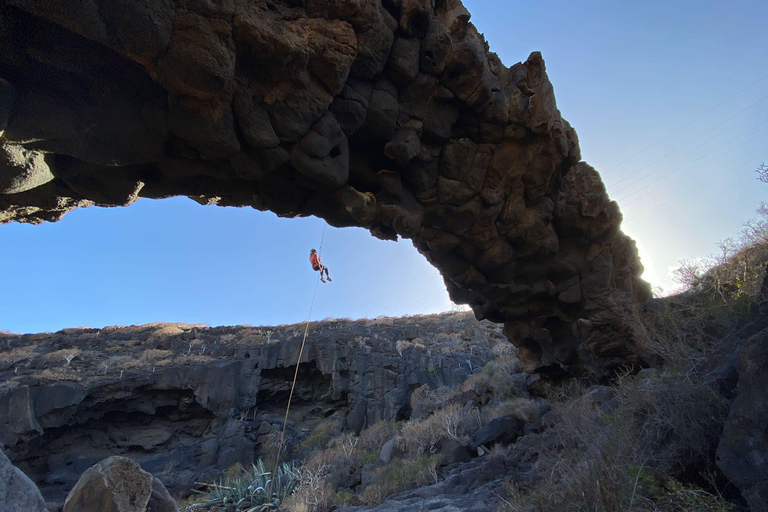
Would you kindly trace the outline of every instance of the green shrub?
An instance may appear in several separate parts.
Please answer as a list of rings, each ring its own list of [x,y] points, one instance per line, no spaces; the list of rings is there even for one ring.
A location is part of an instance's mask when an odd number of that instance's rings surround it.
[[[514,375],[519,372],[519,363],[514,356],[507,354],[501,354],[486,364],[480,372],[469,377],[462,386],[462,391],[473,390],[480,393],[484,387],[490,390],[494,398],[498,400],[502,400],[519,396],[518,392],[515,385]]]
[[[723,512],[728,510],[726,502],[708,491],[680,483],[683,478],[706,481],[714,460],[713,456],[727,411],[727,405],[712,389],[692,378],[664,373],[653,379],[639,379],[629,376],[619,378],[616,385],[616,406],[606,414],[578,397],[552,405],[562,420],[548,433],[549,444],[544,445],[537,462],[540,468],[547,468],[538,482],[529,488],[520,489],[510,482],[505,487],[503,511],[570,512],[610,512],[630,509],[636,512]]]
[[[338,432],[339,425],[337,421],[330,420],[326,420],[317,425],[309,436],[301,442],[299,449],[322,447]]]
[[[273,425],[271,430],[265,437],[259,446],[259,456],[260,460],[267,461],[268,464],[274,466],[274,464],[277,459],[278,451],[280,451],[282,460],[285,460],[287,453],[285,442],[281,440],[281,432],[279,428]],[[283,446],[282,450],[279,450],[282,441],[283,442]]]
[[[674,479],[671,479],[666,482],[661,493],[653,500],[656,509],[665,512],[691,511],[702,512],[729,512],[734,507],[721,497],[691,486],[687,486]]]
[[[340,506],[355,506],[360,504],[359,501],[355,495],[347,491],[340,491],[335,494],[335,503]]]
[[[380,421],[375,423],[361,432],[358,445],[360,449],[367,453],[374,453],[378,456],[381,447],[399,431],[400,425],[399,423],[384,421]]]
[[[375,505],[382,503],[388,496],[422,486],[430,482],[435,483],[437,479],[437,469],[440,463],[440,455],[433,455],[429,456],[422,456],[411,460],[401,459],[395,460],[376,470],[376,474],[370,484],[364,488],[363,500],[366,504]]]

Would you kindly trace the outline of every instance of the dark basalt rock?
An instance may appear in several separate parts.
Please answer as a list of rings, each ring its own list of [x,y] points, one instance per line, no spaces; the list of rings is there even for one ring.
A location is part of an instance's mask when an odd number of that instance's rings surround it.
[[[22,471],[15,467],[1,449],[0,451],[0,510],[11,512],[47,512],[46,505],[40,492],[32,481]]]
[[[741,492],[752,510],[768,510],[768,460],[765,455],[768,451],[768,407],[766,407],[766,391],[768,387],[768,328],[764,329],[746,340],[736,367],[738,372],[738,384],[735,398],[730,409],[717,450],[717,464],[724,474]],[[761,313],[765,315],[768,311],[763,309]],[[764,327],[766,322],[761,320]]]
[[[236,463],[248,467],[263,455],[264,446],[281,427],[305,326],[284,326],[272,328],[228,327],[206,328],[164,324],[100,329],[68,329],[55,333],[17,335],[0,333],[0,380],[7,383],[0,391],[0,443],[14,464],[30,476],[50,502],[62,502],[84,472],[107,457],[121,455],[137,461],[143,470],[156,475],[175,496],[189,492],[196,482],[211,482]],[[491,323],[478,324],[467,314],[459,314],[436,325],[430,317],[402,319],[326,322],[311,326],[302,358],[288,422],[287,448],[300,445],[318,424],[332,419],[342,431],[357,433],[378,422],[406,420],[411,416],[411,392],[420,387],[457,386],[492,356],[490,343],[505,343]],[[441,339],[452,339],[455,352],[441,351]],[[80,354],[65,366],[63,354]],[[15,348],[24,355],[18,360],[9,355]]]
[[[470,439],[468,445],[470,449],[475,450],[482,446],[490,447],[495,444],[501,444],[506,445],[513,442],[524,433],[525,422],[514,416],[504,416],[492,420],[486,425],[474,433]]]
[[[637,306],[650,296],[633,242],[618,230],[622,218],[616,203],[609,200],[598,173],[581,160],[576,132],[560,115],[541,55],[533,52],[526,61],[506,68],[475,29],[459,0],[345,1],[314,0],[303,4],[281,0],[228,3],[91,0],[76,4],[8,0],[0,6],[0,180],[0,223],[55,221],[76,207],[127,205],[141,197],[159,198],[185,194],[204,204],[248,206],[286,216],[317,215],[335,226],[361,226],[383,239],[408,238],[443,275],[452,300],[471,305],[477,317],[504,323],[509,339],[519,347],[530,371],[547,367],[551,375],[589,371],[600,376],[619,366],[642,365],[634,331]]]
[[[101,461],[85,471],[68,496],[63,508],[64,512],[178,512],[178,507],[161,482],[150,474],[142,470],[138,463],[126,457],[113,456]]]

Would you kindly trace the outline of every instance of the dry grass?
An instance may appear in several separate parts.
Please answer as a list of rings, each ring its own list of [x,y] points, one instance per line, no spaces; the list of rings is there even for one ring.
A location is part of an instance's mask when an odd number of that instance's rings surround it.
[[[325,479],[328,475],[328,468],[324,466],[316,466],[305,468],[298,472],[298,477],[299,483],[295,493],[285,500],[280,509],[289,512],[325,512],[330,511],[334,503],[335,494],[332,485]]]
[[[690,511],[699,510],[724,511],[729,509],[722,500],[703,490],[683,486],[675,479],[684,477],[682,469],[697,467],[704,479],[709,469],[707,463],[714,460],[714,452],[726,411],[723,403],[712,390],[698,382],[678,376],[668,375],[657,379],[641,381],[630,376],[620,379],[616,388],[618,398],[615,408],[607,413],[592,409],[588,401],[575,398],[554,406],[562,421],[547,434],[548,441],[537,462],[542,478],[531,488],[521,489],[510,483],[507,487],[506,501],[502,509],[506,511],[611,512],[619,510],[654,511],[667,510]],[[697,496],[702,497],[703,508],[679,508],[680,504]]]
[[[147,341],[150,343],[173,336],[182,334],[186,331],[180,327],[176,325],[170,324],[160,324],[160,327],[157,329],[149,336]]]
[[[82,356],[83,352],[78,349],[64,349],[52,352],[46,353],[41,356],[46,362],[51,363],[60,363],[67,364],[67,359],[69,358],[73,359]]]
[[[183,356],[176,357],[173,361],[174,363],[187,364],[193,363],[196,364],[204,364],[213,362],[214,358],[208,355],[197,355],[193,353],[192,354]]]
[[[359,437],[358,447],[365,452],[370,453],[378,452],[384,444],[398,433],[399,427],[398,423],[383,421],[379,421],[362,431]]]
[[[405,423],[400,433],[399,445],[402,450],[412,456],[420,456],[426,453],[435,453],[441,441],[450,438],[463,442],[467,433],[460,431],[461,419],[461,405],[453,404],[435,412],[423,420],[411,420]]]
[[[383,502],[388,496],[425,485],[429,483],[436,483],[438,479],[437,469],[440,463],[440,455],[428,455],[407,459],[399,459],[377,469],[372,481],[365,489],[363,493],[363,501],[370,505],[377,505]]]
[[[64,380],[74,382],[80,382],[84,380],[82,376],[72,370],[65,367],[50,368],[42,370],[39,374],[39,378],[43,380],[60,381]]]
[[[443,407],[449,400],[455,396],[457,390],[442,386],[433,390],[426,383],[412,392],[411,397],[412,418],[418,419],[422,419],[427,417],[435,411]]]
[[[140,358],[145,361],[159,361],[168,359],[173,357],[173,352],[169,350],[157,349],[149,349],[142,352]]]
[[[483,408],[481,417],[484,424],[496,418],[504,416],[513,416],[531,424],[538,420],[539,406],[537,402],[533,400],[525,398],[516,398],[506,400],[495,405]]]
[[[35,357],[34,346],[28,345],[29,346],[15,347],[9,351],[0,352],[0,363],[13,364]]]

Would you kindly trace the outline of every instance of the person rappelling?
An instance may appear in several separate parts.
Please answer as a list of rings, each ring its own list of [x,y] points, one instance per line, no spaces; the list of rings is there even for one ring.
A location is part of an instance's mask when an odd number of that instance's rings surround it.
[[[332,281],[328,273],[328,268],[322,264],[322,260],[314,247],[310,253],[309,259],[312,266],[313,270],[320,272],[320,279],[324,284],[326,280],[330,282]],[[323,272],[325,272],[325,279],[323,276]]]

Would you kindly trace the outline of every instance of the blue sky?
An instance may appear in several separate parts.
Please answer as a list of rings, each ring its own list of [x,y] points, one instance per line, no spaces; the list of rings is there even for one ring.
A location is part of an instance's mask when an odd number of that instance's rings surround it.
[[[637,241],[648,281],[667,290],[674,288],[669,272],[681,258],[691,259],[715,252],[717,241],[735,234],[768,194],[768,185],[756,182],[754,168],[768,159],[768,40],[765,29],[768,7],[765,1],[648,1],[644,2],[535,0],[510,2],[465,1],[475,24],[507,66],[526,58],[531,51],[542,50],[561,112],[579,133],[583,158],[602,173],[612,197],[620,202],[625,220],[623,229]],[[142,200],[128,208],[77,210],[58,223],[35,226],[14,224],[0,226],[0,328],[16,332],[54,331],[65,327],[121,325],[159,321],[201,323],[212,325],[293,323],[306,320],[316,281],[307,261],[310,247],[319,247],[323,222],[316,218],[286,220],[250,209],[203,207],[183,197],[161,201]],[[397,243],[377,241],[362,229],[327,229],[322,252],[335,282],[321,285],[312,317],[368,317],[439,312],[451,307],[439,276],[406,240]]]

